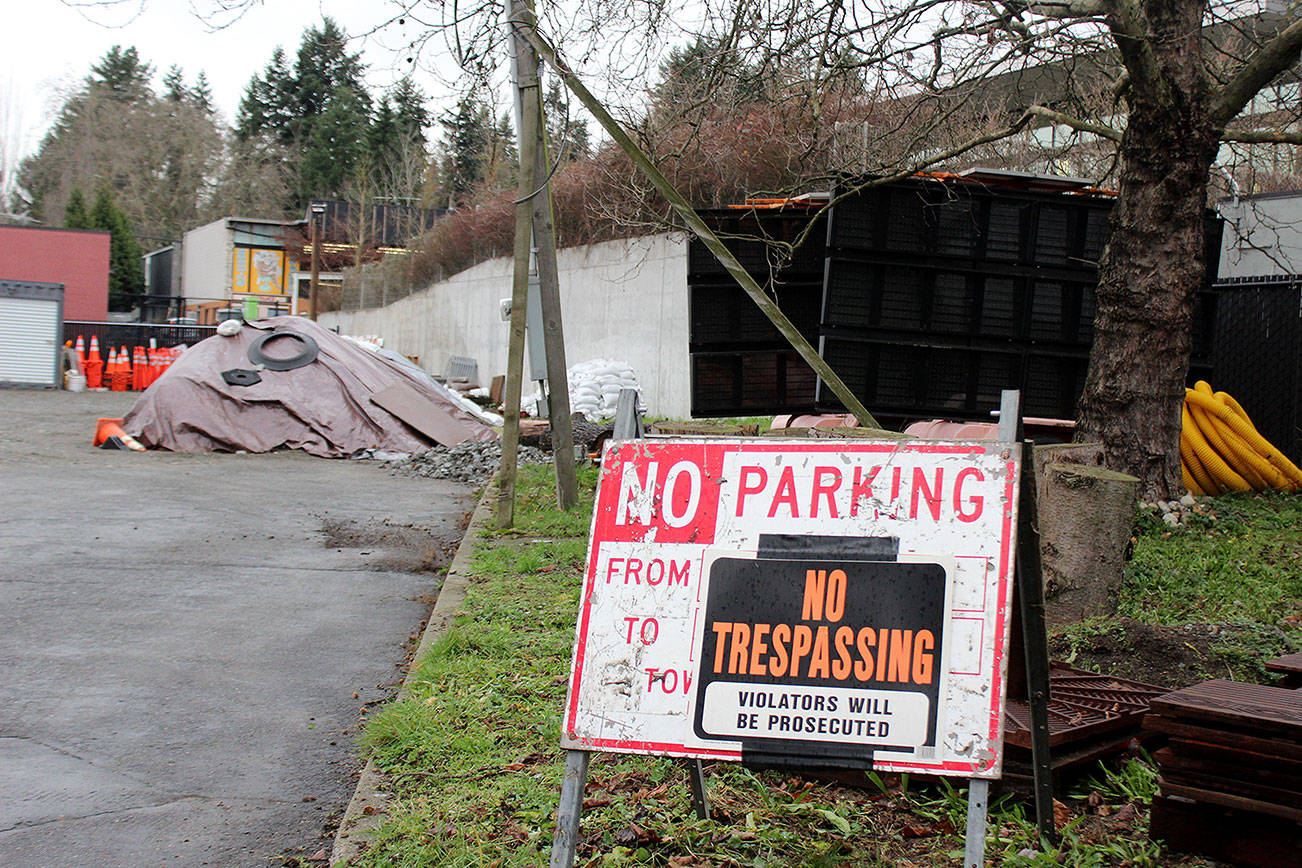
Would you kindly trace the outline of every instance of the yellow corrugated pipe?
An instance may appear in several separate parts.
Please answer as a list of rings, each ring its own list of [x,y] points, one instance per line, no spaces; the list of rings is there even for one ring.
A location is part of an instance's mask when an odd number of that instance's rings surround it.
[[[1234,490],[1242,491],[1267,489],[1302,490],[1302,471],[1257,432],[1246,412],[1232,397],[1223,392],[1214,392],[1205,381],[1198,381],[1193,389],[1187,389],[1182,412],[1181,461],[1184,483],[1191,493],[1212,495]]]

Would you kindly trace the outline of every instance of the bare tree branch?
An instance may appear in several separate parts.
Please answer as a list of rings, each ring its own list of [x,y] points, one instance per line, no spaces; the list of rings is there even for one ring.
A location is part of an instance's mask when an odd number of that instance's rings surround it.
[[[1252,144],[1302,145],[1302,131],[1270,130],[1237,130],[1231,129],[1224,132],[1221,136],[1221,141]]]
[[[1080,131],[1092,133],[1106,139],[1119,143],[1122,139],[1122,133],[1111,127],[1101,124],[1089,122],[1039,105],[1033,105],[1027,109],[1028,114],[1043,118],[1057,124],[1068,126]]]
[[[1214,98],[1210,110],[1210,119],[1222,128],[1244,109],[1255,95],[1282,71],[1296,65],[1302,48],[1302,18],[1298,18],[1281,30],[1253,54],[1231,80],[1224,85]],[[1290,11],[1295,11],[1295,7],[1291,6]]]

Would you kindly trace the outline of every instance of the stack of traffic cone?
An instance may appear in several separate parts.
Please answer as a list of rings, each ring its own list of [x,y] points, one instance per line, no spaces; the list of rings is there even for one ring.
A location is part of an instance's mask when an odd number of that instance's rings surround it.
[[[147,373],[145,352],[143,347],[137,345],[133,350],[133,374],[131,384],[131,390],[142,391],[147,387],[146,377]]]
[[[102,378],[104,367],[103,359],[101,359],[97,336],[92,334],[89,353],[84,368],[87,379],[87,388],[96,389],[102,388]]]
[[[119,368],[123,381],[123,391],[131,390],[132,371],[132,367],[129,355],[125,346],[121,346],[118,355]]]
[[[82,372],[84,373],[86,369],[87,357],[86,355],[84,339],[82,335],[77,335],[75,346],[75,351],[79,360]]]
[[[126,364],[124,354],[110,348],[108,361],[106,369],[110,391],[125,391],[130,371],[124,371]]]
[[[108,358],[104,370],[104,381],[108,389],[116,391],[114,380],[118,372],[118,365],[116,351],[110,347],[108,351]]]

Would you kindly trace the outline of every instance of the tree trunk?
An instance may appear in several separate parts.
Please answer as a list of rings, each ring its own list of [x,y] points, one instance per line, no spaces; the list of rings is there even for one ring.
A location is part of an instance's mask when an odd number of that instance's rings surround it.
[[[1180,0],[1150,0],[1143,4],[1155,36],[1171,36],[1147,43],[1156,56],[1156,73],[1149,81],[1132,77],[1129,118],[1120,148],[1120,187],[1110,226],[1110,238],[1100,261],[1094,339],[1086,382],[1078,407],[1077,439],[1102,441],[1109,468],[1138,476],[1141,498],[1172,500],[1183,491],[1178,450],[1183,392],[1189,365],[1193,298],[1204,279],[1204,213],[1207,184],[1220,133],[1208,118],[1208,96],[1198,41],[1198,4]]]

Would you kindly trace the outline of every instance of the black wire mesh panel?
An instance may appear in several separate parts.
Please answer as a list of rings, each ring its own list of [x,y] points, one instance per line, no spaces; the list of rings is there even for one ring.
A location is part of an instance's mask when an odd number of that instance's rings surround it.
[[[814,407],[815,374],[793,350],[771,350],[693,353],[691,358],[692,376],[692,415],[698,417],[753,415],[780,412],[808,412]]]
[[[1302,275],[1217,284],[1212,361],[1215,376],[1212,385],[1233,395],[1246,410],[1260,433],[1296,462],[1302,459]]]

